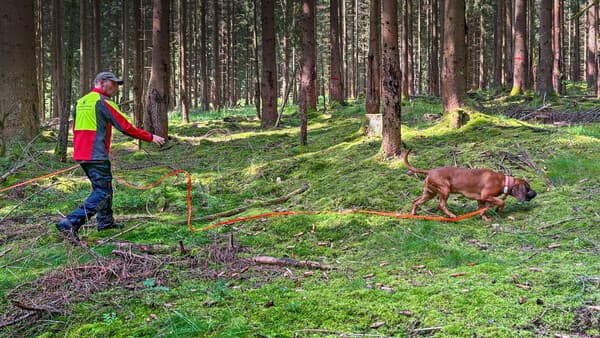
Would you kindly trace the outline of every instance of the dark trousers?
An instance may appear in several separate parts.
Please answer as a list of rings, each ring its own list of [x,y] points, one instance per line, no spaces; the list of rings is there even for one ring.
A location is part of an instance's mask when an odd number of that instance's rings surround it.
[[[80,164],[92,184],[92,192],[82,205],[81,205],[67,217],[76,230],[84,224],[92,217],[96,215],[99,229],[111,225],[114,221],[112,207],[112,197],[113,193],[112,184],[112,179],[111,164],[109,160],[101,162],[88,162]]]

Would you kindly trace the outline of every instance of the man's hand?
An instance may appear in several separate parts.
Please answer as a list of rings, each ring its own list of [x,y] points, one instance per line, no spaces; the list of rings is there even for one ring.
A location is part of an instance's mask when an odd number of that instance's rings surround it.
[[[164,144],[165,143],[165,139],[163,137],[156,135],[153,134],[152,137],[152,142],[157,144],[160,145]]]

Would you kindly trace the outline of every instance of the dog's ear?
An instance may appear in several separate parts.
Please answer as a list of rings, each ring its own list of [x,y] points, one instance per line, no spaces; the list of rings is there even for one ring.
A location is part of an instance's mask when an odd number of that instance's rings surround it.
[[[520,182],[513,186],[511,193],[511,195],[515,197],[520,201],[522,202],[526,200],[528,188],[526,183],[524,182]]]

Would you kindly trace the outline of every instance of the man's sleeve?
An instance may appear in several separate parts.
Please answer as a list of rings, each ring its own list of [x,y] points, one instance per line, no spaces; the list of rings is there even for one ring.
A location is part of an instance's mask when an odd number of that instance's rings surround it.
[[[150,142],[152,141],[152,134],[144,130],[137,128],[131,124],[128,117],[123,113],[120,110],[117,105],[113,102],[109,100],[102,100],[108,109],[109,114],[109,118],[116,129],[125,134],[135,138]]]

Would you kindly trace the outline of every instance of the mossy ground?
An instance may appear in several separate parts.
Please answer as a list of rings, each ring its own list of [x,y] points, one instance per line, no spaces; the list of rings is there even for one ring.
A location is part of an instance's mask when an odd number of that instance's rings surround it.
[[[582,319],[578,308],[600,304],[599,210],[600,192],[600,124],[556,128],[530,125],[496,114],[519,98],[510,98],[510,102],[485,100],[483,106],[488,114],[471,111],[468,125],[455,131],[446,120],[424,123],[420,116],[441,111],[439,101],[427,98],[403,103],[402,141],[414,150],[410,162],[417,167],[458,166],[486,167],[526,178],[539,195],[532,202],[521,204],[509,196],[503,213],[488,212],[493,224],[474,218],[456,223],[404,220],[375,216],[331,213],[276,217],[237,223],[206,232],[192,233],[182,223],[187,215],[185,178],[170,177],[159,187],[141,192],[116,184],[114,206],[118,216],[154,215],[141,220],[146,224],[120,237],[131,242],[174,244],[181,241],[195,252],[232,232],[235,241],[251,251],[240,256],[265,255],[315,261],[338,268],[304,275],[307,269],[291,268],[268,273],[255,266],[234,277],[204,278],[176,266],[165,267],[169,272],[162,288],[111,288],[92,294],[89,300],[70,305],[68,315],[47,316],[31,325],[1,328],[0,335],[129,337],[134,336],[332,336],[340,334],[403,336],[422,334],[443,337],[528,337],[561,334],[600,335],[598,311]],[[284,195],[308,182],[310,190],[272,208],[251,209],[241,215],[251,215],[276,210],[320,210],[365,209],[406,213],[422,188],[422,179],[408,174],[401,161],[384,159],[380,152],[380,138],[362,136],[364,106],[359,102],[309,117],[308,146],[299,145],[299,117],[291,106],[280,129],[261,130],[259,121],[193,114],[191,123],[183,125],[172,118],[170,146],[161,149],[149,144],[137,152],[136,143],[118,134],[113,138],[114,174],[132,183],[148,184],[173,169],[188,170],[193,176],[193,217],[197,217]],[[2,195],[0,214],[11,227],[31,227],[31,232],[15,237],[0,237],[0,313],[10,310],[8,291],[61,267],[94,261],[88,250],[61,241],[53,224],[64,213],[68,213],[90,193],[87,180],[79,169],[71,174],[54,177]],[[4,171],[21,158],[34,157],[18,175],[10,177],[5,186],[66,167],[52,158],[54,132],[47,132],[26,152],[18,147],[0,164]],[[108,257],[115,245],[96,246],[94,241],[117,233],[85,229],[82,234],[92,251]],[[459,215],[476,209],[476,202],[452,195],[448,209]],[[442,215],[432,200],[419,210],[420,214]],[[506,154],[526,153],[536,169]],[[229,111],[224,115],[252,117],[252,109]],[[138,220],[133,218],[126,226],[132,227]],[[193,223],[197,229],[210,223]]]

